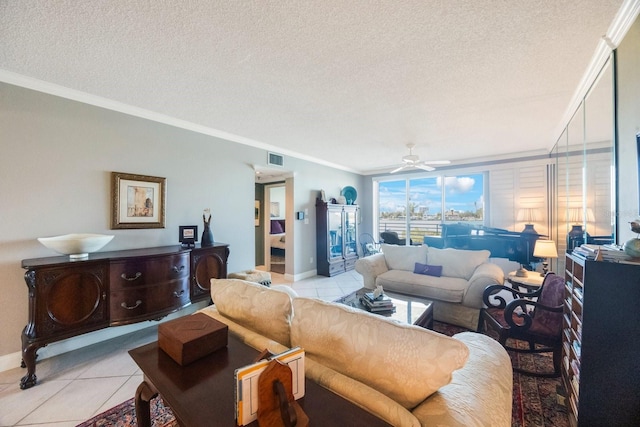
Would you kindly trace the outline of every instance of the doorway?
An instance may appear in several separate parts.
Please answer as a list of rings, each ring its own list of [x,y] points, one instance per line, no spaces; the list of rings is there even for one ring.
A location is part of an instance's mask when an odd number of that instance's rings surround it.
[[[286,252],[286,193],[286,189],[284,184],[275,184],[266,186],[265,193],[270,201],[264,207],[268,209],[269,217],[269,270],[276,273],[285,274]]]
[[[293,172],[256,167],[255,190],[256,206],[260,206],[256,211],[257,218],[256,227],[255,252],[256,266],[263,270],[281,274],[293,274],[293,225],[292,221],[293,213],[293,204],[292,200],[293,188]]]

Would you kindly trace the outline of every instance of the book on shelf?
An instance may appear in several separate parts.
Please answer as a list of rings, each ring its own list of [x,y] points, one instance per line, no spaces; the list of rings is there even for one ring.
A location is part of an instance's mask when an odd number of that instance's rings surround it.
[[[584,244],[573,249],[572,255],[573,254],[585,260],[594,260],[599,256],[603,261],[614,262],[631,262],[633,259],[627,255],[621,247],[613,244],[601,245]]]
[[[581,357],[581,344],[576,340],[575,339],[572,343],[572,346],[575,353],[578,358]]]

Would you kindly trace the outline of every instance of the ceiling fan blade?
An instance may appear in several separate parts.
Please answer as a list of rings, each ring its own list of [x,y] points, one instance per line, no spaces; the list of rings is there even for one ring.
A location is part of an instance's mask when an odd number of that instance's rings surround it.
[[[400,171],[407,168],[409,166],[405,165],[402,165],[404,166],[401,166],[389,172],[390,173],[392,174]]]
[[[425,164],[427,164],[432,165],[430,164],[437,165],[446,165],[451,163],[451,161],[447,160],[442,160],[428,161],[429,160],[422,162]]]
[[[418,165],[413,165],[417,168],[430,172],[435,170],[435,168],[424,164],[416,164]]]

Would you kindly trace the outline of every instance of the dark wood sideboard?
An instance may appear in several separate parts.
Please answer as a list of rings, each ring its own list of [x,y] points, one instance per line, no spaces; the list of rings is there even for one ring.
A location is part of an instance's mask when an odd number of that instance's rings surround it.
[[[27,367],[27,374],[21,379],[20,388],[25,389],[36,384],[37,379],[35,374],[37,350],[51,343],[112,326],[117,326],[150,320],[159,320],[167,315],[193,303],[210,299],[210,278],[226,278],[229,247],[224,243],[214,243],[214,246],[189,248],[180,246],[170,246],[95,253],[89,255],[88,259],[72,261],[66,256],[27,259],[22,261],[29,298],[29,313],[28,322],[22,333],[22,349],[23,367]]]

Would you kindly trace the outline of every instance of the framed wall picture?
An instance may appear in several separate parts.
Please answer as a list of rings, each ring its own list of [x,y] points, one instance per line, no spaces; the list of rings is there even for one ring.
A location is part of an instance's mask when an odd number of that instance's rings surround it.
[[[166,178],[115,172],[112,172],[111,176],[112,180],[111,196],[112,202],[111,229],[120,229],[165,228]]]
[[[260,226],[260,202],[259,200],[255,200],[255,209],[254,213],[255,217],[255,225],[256,227]]]
[[[281,217],[280,216],[280,203],[278,202],[270,202],[270,217],[275,218]]]

